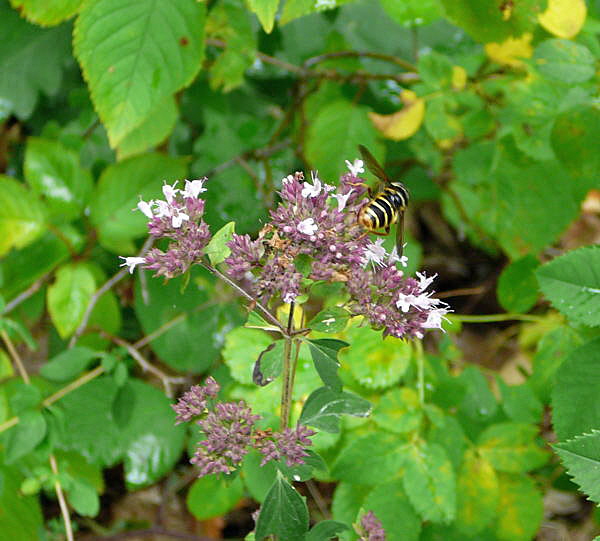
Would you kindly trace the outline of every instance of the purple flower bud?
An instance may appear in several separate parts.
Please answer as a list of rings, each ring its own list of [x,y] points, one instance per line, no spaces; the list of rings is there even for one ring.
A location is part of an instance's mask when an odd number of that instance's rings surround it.
[[[199,385],[195,385],[180,398],[177,403],[172,406],[177,415],[176,420],[176,424],[188,421],[194,417],[201,415],[206,412],[207,399],[216,397],[220,389],[219,385],[214,378],[208,376],[203,386]]]
[[[381,522],[372,511],[369,511],[363,515],[359,526],[354,528],[360,537],[359,541],[385,541],[385,531],[382,526]]]
[[[315,431],[303,425],[298,425],[295,429],[287,428],[280,432],[271,433],[269,432],[264,432],[255,435],[255,448],[263,455],[262,466],[271,460],[277,460],[284,458],[288,467],[304,464],[304,458],[309,455],[304,449],[312,444],[310,437],[314,435]]]

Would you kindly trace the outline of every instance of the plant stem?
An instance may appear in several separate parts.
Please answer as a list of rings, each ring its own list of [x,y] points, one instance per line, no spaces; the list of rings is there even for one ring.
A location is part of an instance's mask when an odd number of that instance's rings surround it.
[[[456,320],[467,323],[482,323],[506,321],[516,320],[536,322],[544,321],[542,320],[546,319],[540,316],[526,314],[506,313],[508,314],[467,315],[453,314],[451,317]]]
[[[293,368],[291,358],[292,346],[293,340],[291,334],[293,330],[293,320],[295,305],[294,301],[290,305],[287,325],[284,345],[283,372],[282,381],[281,404],[281,429],[283,430],[288,427],[290,415],[292,398],[292,393],[294,381],[295,362]]]
[[[419,401],[420,405],[423,406],[425,402],[425,393],[424,370],[424,355],[423,348],[421,340],[415,340],[415,351],[417,359],[417,367],[418,375],[417,373],[418,381],[417,386]]]
[[[55,455],[51,453],[49,459],[52,471],[55,477],[54,486],[64,523],[67,541],[72,541],[74,540],[72,527],[70,517],[70,515],[59,478],[59,474]]]
[[[23,363],[10,338],[4,329],[0,330],[0,334],[11,357],[16,366],[19,373],[26,384],[30,384],[30,379],[28,374]]]

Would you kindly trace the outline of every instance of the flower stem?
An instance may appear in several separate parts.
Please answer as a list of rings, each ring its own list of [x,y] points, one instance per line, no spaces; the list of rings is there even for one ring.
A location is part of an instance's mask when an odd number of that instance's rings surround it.
[[[418,379],[417,386],[419,401],[420,405],[423,406],[425,402],[425,398],[424,394],[425,390],[424,375],[424,355],[423,348],[421,340],[415,340],[415,349],[417,364],[417,377]]]
[[[467,323],[482,323],[506,321],[516,320],[536,322],[543,321],[544,317],[529,314],[507,313],[505,314],[493,314],[471,315],[452,314],[452,319]]]
[[[283,430],[288,427],[289,423],[291,407],[293,386],[294,382],[295,362],[293,368],[291,356],[293,340],[291,334],[293,331],[293,320],[295,305],[294,301],[290,305],[287,326],[286,328],[287,332],[284,338],[284,349],[283,368],[281,400],[281,429]]]

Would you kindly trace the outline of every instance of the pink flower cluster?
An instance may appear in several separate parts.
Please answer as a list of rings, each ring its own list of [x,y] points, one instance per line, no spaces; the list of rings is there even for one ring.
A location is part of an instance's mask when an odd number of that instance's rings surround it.
[[[354,528],[359,536],[359,541],[385,541],[386,538],[385,531],[382,526],[381,522],[372,511],[367,511],[362,517],[359,525]]]

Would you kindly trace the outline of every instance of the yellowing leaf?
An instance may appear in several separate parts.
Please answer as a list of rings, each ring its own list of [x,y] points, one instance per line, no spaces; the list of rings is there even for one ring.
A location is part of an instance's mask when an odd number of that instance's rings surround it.
[[[453,89],[457,90],[461,90],[465,87],[467,80],[467,73],[465,69],[461,66],[456,65],[452,67],[452,85]]]
[[[548,6],[545,12],[538,16],[539,23],[549,32],[561,38],[569,39],[574,37],[581,30],[586,18],[587,8],[584,0],[548,0]]]
[[[523,63],[519,58],[531,58],[533,51],[531,46],[532,34],[528,32],[517,38],[510,37],[502,43],[489,43],[485,44],[485,51],[489,58],[497,63],[515,67],[520,67]]]
[[[413,91],[405,90],[399,95],[405,106],[399,111],[390,115],[381,115],[374,113],[369,113],[369,117],[377,129],[387,138],[398,141],[406,139],[415,134],[421,125],[423,121],[425,110],[425,103],[422,98],[418,98]]]

